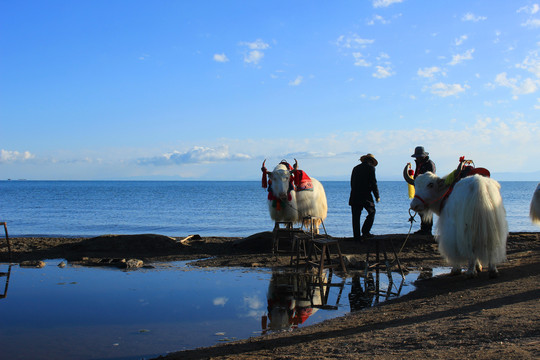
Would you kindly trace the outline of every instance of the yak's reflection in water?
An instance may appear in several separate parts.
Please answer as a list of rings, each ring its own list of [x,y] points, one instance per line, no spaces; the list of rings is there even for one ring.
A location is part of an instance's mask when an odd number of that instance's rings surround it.
[[[318,276],[307,273],[273,271],[269,285],[267,295],[267,314],[263,315],[262,320],[262,332],[273,331],[292,330],[305,322],[311,316],[320,309],[326,309],[330,308],[337,309],[337,306],[332,306],[327,304],[330,287],[337,286],[341,289],[338,298],[338,302],[345,283],[344,279],[340,284],[331,284],[332,272],[325,274],[320,278]]]
[[[320,298],[310,285],[310,276],[298,273],[282,273],[274,271],[269,284],[267,295],[267,315],[263,315],[262,320],[262,325],[263,333],[269,330],[273,331],[286,330],[298,327],[298,325],[304,323],[306,319],[317,311],[314,305],[320,303]]]
[[[347,306],[339,303],[345,286],[345,278],[336,283],[332,283],[333,271],[326,272],[320,279],[317,275],[299,272],[285,272],[274,270],[269,285],[267,295],[267,312],[261,317],[262,334],[272,331],[285,331],[294,329],[305,323],[308,318],[320,310],[336,310],[341,306]],[[350,285],[349,304],[351,313],[377,304],[382,301],[388,300],[395,297],[399,297],[404,284],[404,279],[401,275],[385,272],[381,274],[377,269],[366,274],[361,272],[353,273]],[[332,303],[328,302],[331,288],[337,288],[337,292]],[[393,275],[397,277],[399,281],[394,282]]]

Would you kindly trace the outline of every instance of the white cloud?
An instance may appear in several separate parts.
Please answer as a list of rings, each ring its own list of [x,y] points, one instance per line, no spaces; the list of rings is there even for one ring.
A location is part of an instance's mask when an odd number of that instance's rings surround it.
[[[475,22],[482,21],[487,19],[487,17],[483,16],[477,16],[471,13],[468,13],[464,15],[463,14],[462,21],[470,21]]]
[[[493,43],[499,43],[500,41],[500,39],[501,31],[497,30],[495,32],[495,40],[494,38]]]
[[[261,301],[261,300],[257,295],[253,295],[251,296],[244,296],[243,301],[246,306],[251,309],[255,309],[255,310],[263,308],[265,306],[265,302]]]
[[[376,66],[375,69],[376,69],[375,73],[372,74],[373,77],[378,78],[385,78],[389,77],[393,75],[391,67],[387,66],[386,67],[380,66]]]
[[[429,89],[431,93],[437,95],[441,97],[453,96],[465,91],[465,90],[470,87],[467,85],[463,86],[459,84],[447,84],[440,82],[430,86],[428,89]]]
[[[298,86],[302,83],[303,79],[303,77],[301,76],[297,76],[295,80],[289,82],[289,85],[292,86]]]
[[[56,164],[36,162],[26,165],[29,170],[19,171],[24,164],[2,164],[4,174],[9,166],[17,167],[17,175],[11,178],[34,178],[38,167],[42,176],[52,169],[47,178],[53,179],[170,178],[217,180],[233,180],[260,179],[260,167],[263,160],[267,158],[267,168],[272,167],[282,159],[298,159],[300,167],[319,180],[348,180],[352,166],[361,155],[369,152],[374,153],[379,161],[377,172],[379,179],[399,180],[399,171],[410,159],[410,152],[420,143],[431,153],[441,176],[456,168],[459,156],[464,155],[474,160],[477,165],[488,168],[492,172],[527,172],[539,170],[537,160],[540,156],[540,148],[537,143],[540,136],[540,122],[534,118],[525,122],[518,116],[514,119],[500,119],[480,118],[471,126],[469,114],[450,123],[455,118],[438,111],[436,120],[448,124],[441,129],[434,125],[408,123],[411,118],[405,115],[402,129],[398,126],[388,130],[377,126],[355,132],[329,131],[323,135],[296,138],[294,134],[276,137],[264,132],[260,133],[261,137],[250,139],[222,139],[219,144],[227,144],[231,149],[225,159],[206,163],[190,159],[186,162],[177,162],[183,166],[174,166],[176,158],[169,153],[167,157],[163,156],[139,162],[139,166],[133,167],[131,150],[124,152],[123,156],[111,160],[111,153],[108,149],[103,156],[108,163],[85,165],[80,161],[75,161],[71,164],[60,162]],[[237,162],[226,160],[241,152],[251,155],[247,161]],[[213,145],[206,145],[203,149],[218,149]],[[171,152],[177,154],[192,153],[193,149],[183,152]],[[149,164],[166,165],[171,166],[140,166]],[[536,103],[540,112],[540,99]],[[519,158],[512,157],[517,153],[521,154]],[[138,149],[142,154],[148,150]]]
[[[352,54],[355,59],[354,65],[356,66],[367,67],[371,66],[372,64],[366,60],[360,52],[356,52]]]
[[[445,123],[452,122],[454,129],[440,129],[424,126],[390,130],[370,130],[330,134],[323,138],[281,139],[277,144],[275,139],[257,142],[270,146],[264,155],[269,158],[267,166],[284,158],[298,158],[300,167],[316,178],[340,176],[345,181],[350,175],[350,165],[352,160],[357,160],[359,155],[368,152],[374,153],[379,161],[377,177],[396,178],[396,169],[401,169],[410,158],[410,153],[418,143],[423,144],[433,157],[442,176],[456,168],[459,156],[464,155],[474,160],[477,165],[488,168],[492,172],[520,171],[525,172],[539,170],[536,159],[540,157],[540,149],[537,145],[540,134],[540,124],[538,120],[526,122],[521,120],[486,118],[479,118],[471,124],[470,119],[462,119],[448,118]],[[510,160],[515,153],[520,153],[519,164]],[[312,157],[309,149],[316,149],[321,154]],[[281,151],[284,147],[291,150],[285,157]],[[509,163],[500,160],[507,155]],[[329,165],[333,171],[328,171]]]
[[[375,25],[376,22],[378,22],[382,24],[388,24],[391,22],[381,17],[383,16],[378,15],[374,15],[371,20],[370,19],[367,23],[367,25]]]
[[[508,73],[504,72],[497,75],[495,79],[495,83],[500,86],[509,88],[512,90],[512,94],[515,96],[533,93],[537,91],[538,87],[538,82],[530,78],[526,78],[520,83],[520,77],[512,78],[508,78],[507,74]]]
[[[306,159],[317,159],[332,158],[336,156],[336,153],[331,151],[327,152],[305,151],[296,151],[298,152],[294,152],[286,154],[285,154],[284,158],[296,158],[296,159],[300,158],[305,160]]]
[[[260,39],[255,40],[257,41],[251,42],[241,42],[240,45],[245,46],[252,50],[265,50],[269,48],[270,46],[262,40]]]
[[[455,39],[455,45],[458,46],[462,45],[464,41],[468,39],[468,36],[467,35],[463,35],[459,37],[460,38]]]
[[[244,62],[249,63],[256,65],[261,61],[264,56],[264,53],[258,50],[251,50],[253,51],[249,51],[244,57]]]
[[[418,75],[422,77],[429,78],[433,78],[435,74],[436,74],[442,71],[439,67],[433,66],[435,67],[432,67],[420,69],[417,72]]]
[[[36,156],[27,151],[23,152],[13,151],[1,149],[0,152],[0,163],[15,162],[20,162],[32,159],[36,158],[34,157]]]
[[[404,0],[373,0],[373,7],[377,8],[382,7],[387,7],[395,3],[400,3]]]
[[[345,52],[352,50],[364,49],[368,46],[373,44],[376,41],[372,39],[365,39],[360,37],[356,34],[353,34],[349,36],[342,35],[336,40],[336,45]],[[372,65],[370,61],[366,57],[363,53],[357,51],[353,51],[352,55],[354,58],[354,66],[368,67]]]
[[[540,56],[539,51],[533,51],[529,53],[525,59],[521,64],[517,64],[516,67],[522,69],[526,70],[533,74],[539,79],[540,79]]]
[[[213,305],[216,306],[221,306],[223,307],[227,303],[229,299],[225,297],[218,297],[213,299]]]
[[[184,152],[176,151],[152,158],[147,158],[138,160],[138,163],[142,165],[170,165],[193,164],[202,164],[222,162],[248,160],[252,158],[248,155],[240,153],[233,154],[229,153],[229,146],[222,146],[214,148],[197,146],[195,146],[189,150]]]
[[[340,36],[339,37],[336,42],[337,46],[347,49],[353,49],[364,48],[374,43],[376,41],[372,39],[366,39],[362,38],[356,34],[353,34],[349,36],[342,35]]]
[[[534,15],[535,14],[540,10],[540,6],[539,5],[535,3],[530,6],[525,6],[520,8],[516,11],[517,13],[524,12],[528,14]]]
[[[214,61],[224,63],[229,61],[228,57],[223,53],[221,54],[214,54],[213,59]]]
[[[521,24],[523,25],[521,26],[533,29],[539,28],[540,26],[540,19],[529,19],[525,22]]]
[[[388,54],[384,53],[380,53],[378,57],[376,58],[378,61],[382,61],[390,58],[390,56]]]
[[[264,54],[263,50],[267,50],[270,46],[261,39],[257,39],[256,41],[252,42],[241,42],[240,45],[248,48],[249,50],[244,55],[244,62],[249,64],[258,65],[260,61],[261,61],[265,54]]]
[[[465,60],[469,60],[473,59],[472,54],[473,54],[475,50],[474,49],[470,49],[465,52],[466,53],[461,54],[457,54],[452,56],[452,60],[449,63],[449,65],[455,65],[460,63],[464,61]]]

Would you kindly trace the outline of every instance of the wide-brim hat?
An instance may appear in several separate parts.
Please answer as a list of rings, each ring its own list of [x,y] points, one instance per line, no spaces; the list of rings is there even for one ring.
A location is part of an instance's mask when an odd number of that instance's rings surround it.
[[[361,156],[360,160],[361,162],[365,162],[367,160],[372,161],[374,166],[377,166],[378,164],[378,162],[372,154],[368,153],[368,154]]]
[[[421,157],[425,157],[429,155],[429,153],[425,151],[423,146],[417,146],[413,155],[410,156],[416,158]]]

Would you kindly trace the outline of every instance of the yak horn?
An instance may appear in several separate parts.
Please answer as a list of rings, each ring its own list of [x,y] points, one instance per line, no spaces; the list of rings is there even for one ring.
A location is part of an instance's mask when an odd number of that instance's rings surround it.
[[[404,167],[403,174],[404,180],[409,184],[413,186],[415,185],[415,183],[414,179],[410,178],[408,174],[408,164]]]
[[[298,162],[297,159],[293,159],[295,160],[295,163],[293,167],[294,170],[297,170],[298,166]]]

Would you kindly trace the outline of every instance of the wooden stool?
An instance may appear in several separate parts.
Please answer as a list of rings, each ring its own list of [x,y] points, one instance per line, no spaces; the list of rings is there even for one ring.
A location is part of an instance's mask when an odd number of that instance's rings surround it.
[[[384,267],[390,278],[391,276],[391,270],[396,264],[403,279],[404,275],[399,259],[392,242],[390,239],[380,238],[373,238],[368,240],[368,244],[366,252],[365,270],[366,276],[371,269],[376,269],[377,273],[381,267]],[[390,261],[387,251],[388,243],[389,243],[394,256],[394,259]],[[371,257],[372,259],[371,253],[375,259],[373,262],[370,262]],[[371,251],[374,244],[375,250],[372,254]],[[383,259],[379,258],[382,253]]]
[[[290,260],[290,266],[295,266],[298,271],[298,269],[300,264],[307,260],[307,244],[310,240],[301,230],[297,230],[293,237],[292,244],[292,248]]]
[[[11,248],[8,233],[7,226],[6,222],[0,222],[0,225],[3,225],[4,227],[5,233],[5,237],[7,244],[8,250],[8,254],[10,261],[11,259]]]
[[[288,240],[292,242],[293,233],[292,235],[293,223],[291,222],[275,222],[273,232],[272,253],[275,254],[279,249],[279,244],[280,240]]]
[[[309,266],[314,266],[318,267],[318,277],[322,276],[324,269],[327,268],[332,269],[341,267],[342,271],[346,273],[346,268],[343,259],[338,240],[325,238],[315,238],[310,241],[309,246],[306,263],[306,271]],[[331,248],[334,247],[337,251],[338,259],[332,257]]]
[[[297,237],[304,233],[301,229],[293,228],[293,222],[276,222],[273,231],[272,254],[276,254],[280,249],[279,248],[280,241],[285,241],[291,245],[291,256],[297,252],[297,248],[298,244]]]

